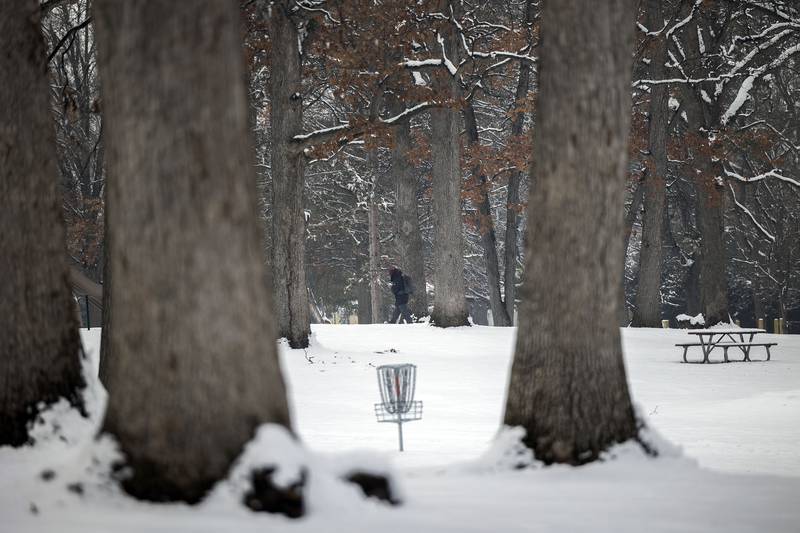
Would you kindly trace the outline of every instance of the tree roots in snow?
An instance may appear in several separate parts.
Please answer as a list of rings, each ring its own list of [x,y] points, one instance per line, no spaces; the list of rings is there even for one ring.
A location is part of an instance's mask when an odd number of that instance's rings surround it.
[[[399,505],[401,502],[392,491],[391,484],[386,476],[373,474],[364,472],[355,472],[348,475],[345,480],[359,486],[365,496],[376,498],[394,505]]]
[[[286,487],[276,485],[273,480],[274,466],[253,470],[251,474],[251,489],[245,493],[243,500],[244,505],[254,511],[282,514],[290,518],[299,518],[305,514],[305,506],[303,490],[307,479],[307,473],[305,469],[298,480]],[[366,497],[375,498],[393,505],[398,505],[402,503],[393,491],[389,478],[384,475],[358,471],[350,473],[344,480],[358,486]]]
[[[277,486],[273,481],[274,467],[268,467],[255,470],[251,473],[251,490],[245,493],[243,503],[253,511],[275,513],[282,514],[291,518],[298,518],[304,515],[305,509],[303,497],[303,487],[306,481],[306,472],[302,472],[299,480],[286,487]]]

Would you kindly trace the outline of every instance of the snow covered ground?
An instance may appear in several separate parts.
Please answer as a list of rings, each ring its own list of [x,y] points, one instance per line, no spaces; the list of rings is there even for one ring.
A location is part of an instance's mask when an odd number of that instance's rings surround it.
[[[353,489],[317,483],[309,496],[310,516],[298,521],[247,512],[229,496],[230,483],[222,484],[200,507],[136,503],[98,480],[103,466],[112,452],[109,442],[91,443],[95,422],[77,420],[69,413],[53,413],[48,421],[60,424],[63,438],[40,439],[36,447],[20,450],[0,448],[0,533],[121,531],[202,532],[297,531],[453,532],[474,531],[655,531],[800,532],[800,449],[800,336],[761,336],[777,343],[771,362],[710,365],[682,365],[675,343],[689,340],[680,330],[623,329],[629,380],[635,400],[653,428],[683,450],[658,459],[646,458],[630,445],[617,448],[613,460],[578,468],[556,467],[511,471],[497,467],[498,449],[488,451],[500,423],[513,342],[514,329],[478,327],[441,330],[421,325],[400,326],[378,325],[346,326],[314,326],[313,346],[307,350],[281,350],[297,432],[321,464],[335,465],[365,456],[354,450],[369,450],[393,461],[406,503],[397,509],[360,498]],[[404,426],[406,453],[396,453],[397,435],[394,424],[376,424],[372,404],[379,400],[375,371],[377,365],[403,362],[418,364],[417,399],[424,401],[424,419]],[[99,346],[99,329],[83,334],[86,347],[95,355]],[[41,479],[46,470],[52,470],[53,480]]]

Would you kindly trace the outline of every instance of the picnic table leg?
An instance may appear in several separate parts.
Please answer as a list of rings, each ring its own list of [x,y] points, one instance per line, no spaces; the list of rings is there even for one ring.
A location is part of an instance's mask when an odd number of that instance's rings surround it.
[[[707,346],[703,339],[703,334],[699,334],[699,336],[704,357],[703,359],[703,363],[709,363],[709,358],[710,352],[712,348],[711,346],[711,342],[713,338],[713,334],[709,336],[709,345]]]
[[[750,346],[740,346],[739,348],[744,356],[743,362],[750,360]],[[739,333],[739,342],[742,344],[746,344],[744,338],[744,333]],[[750,335],[750,340],[746,343],[752,342],[753,338],[752,332]],[[736,342],[736,339],[732,338],[733,342]]]
[[[750,362],[751,362],[750,358],[749,357],[750,346],[744,348],[745,361]],[[750,333],[749,337],[748,344],[751,344],[755,334],[754,333]]]
[[[770,346],[768,345],[765,346],[767,353],[767,357],[766,361],[770,361]]]
[[[683,349],[683,361],[688,364],[687,355],[688,346],[684,346]]]

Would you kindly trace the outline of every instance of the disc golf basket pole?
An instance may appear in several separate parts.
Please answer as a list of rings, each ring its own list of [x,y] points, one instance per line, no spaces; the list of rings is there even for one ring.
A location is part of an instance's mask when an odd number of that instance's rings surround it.
[[[402,423],[422,419],[422,401],[414,401],[416,374],[416,366],[412,364],[397,364],[395,365],[382,365],[377,368],[378,385],[381,397],[381,403],[374,404],[377,421],[382,422],[396,423],[398,427],[399,450],[404,451]]]

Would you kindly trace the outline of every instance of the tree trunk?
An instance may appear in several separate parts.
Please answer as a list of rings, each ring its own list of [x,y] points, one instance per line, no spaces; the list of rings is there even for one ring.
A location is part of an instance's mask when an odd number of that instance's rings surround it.
[[[528,214],[529,242],[517,340],[504,423],[527,429],[526,443],[543,462],[583,463],[596,459],[607,446],[635,437],[636,425],[627,386],[619,329],[617,325],[622,250],[622,203],[627,165],[633,23],[633,7],[629,0],[612,0],[599,7],[590,0],[566,0],[544,3],[539,77],[540,85],[532,172],[538,184],[530,193]]]
[[[701,235],[700,250],[700,294],[702,310],[707,326],[729,321],[726,271],[727,257],[724,241],[723,207],[725,192],[722,184],[715,179],[717,175],[710,167],[717,166],[708,161],[707,170],[695,174],[695,187],[698,195],[697,220]]]
[[[506,209],[506,223],[504,243],[504,300],[507,316],[513,321],[516,299],[516,274],[519,251],[518,239],[519,231],[519,217],[517,209],[520,204],[519,190],[522,178],[522,172],[515,170],[509,176],[507,188]]]
[[[714,94],[712,81],[707,83],[683,87],[689,123],[697,140],[692,148],[694,170],[691,174],[696,194],[696,215],[697,227],[700,234],[699,275],[700,303],[707,327],[720,322],[728,322],[727,252],[724,240],[724,213],[725,189],[722,180],[722,163],[713,157],[712,135],[720,129],[721,101],[717,95],[711,102],[706,101],[709,94]],[[685,47],[693,53],[700,53],[698,22],[696,17],[685,33],[686,39]],[[710,4],[709,11],[721,16],[719,5]],[[706,90],[706,95],[702,96],[701,90]]]
[[[661,327],[661,277],[663,261],[662,237],[666,194],[667,155],[666,146],[668,131],[668,86],[664,84],[657,84],[650,87],[649,128],[649,147],[650,159],[648,163],[649,171],[644,182],[644,210],[642,222],[642,237],[639,267],[639,277],[633,316],[633,325],[639,327]],[[664,35],[658,35],[650,61],[650,79],[663,79],[665,72],[664,64],[667,59],[667,42]],[[661,0],[648,0],[646,11],[646,25],[650,28],[660,27],[663,23]]]
[[[358,324],[367,324],[372,323],[372,316],[369,285],[368,280],[364,280],[364,282],[358,284],[356,288],[356,295],[358,303]]]
[[[109,344],[109,333],[113,330],[112,321],[111,291],[107,288],[111,286],[112,273],[110,265],[111,249],[112,244],[108,224],[108,216],[104,216],[104,222],[103,270],[102,323],[99,367],[98,372],[100,381],[110,393],[108,380]],[[104,213],[109,213],[108,191],[107,186],[104,189]]]
[[[700,281],[700,261],[696,254],[691,258],[692,262],[687,272],[685,282],[686,302],[687,314],[694,316],[702,312],[702,307]]]
[[[448,327],[468,325],[468,310],[465,295],[463,244],[463,226],[461,204],[461,191],[462,179],[460,161],[460,112],[450,107],[443,107],[431,110],[432,192],[434,235],[434,280],[435,290],[432,322],[438,327]],[[443,67],[435,75],[435,89],[444,98],[453,98],[457,95],[456,80]],[[458,64],[458,41],[450,26],[444,35],[444,46],[448,57],[454,64]],[[450,12],[450,0],[445,0],[441,2],[442,12]]]
[[[0,300],[4,309],[0,313],[0,445],[21,446],[29,441],[28,425],[37,415],[41,404],[49,405],[63,398],[82,410],[81,348],[77,309],[69,288],[61,192],[58,187],[55,135],[51,116],[44,45],[39,23],[39,0],[5,2],[0,24],[0,121],[0,196],[4,204],[0,212]]]
[[[378,208],[373,195],[371,196],[369,202],[368,220],[369,228],[369,259],[370,281],[370,302],[372,321],[374,323],[380,323],[382,314],[381,310],[380,261],[379,218]]]
[[[492,216],[488,190],[490,186],[486,176],[481,170],[480,165],[475,165],[471,170],[474,182],[478,184],[478,191],[479,232],[486,270],[490,308],[495,326],[511,326],[511,321],[501,295],[499,266],[495,228]],[[479,147],[480,143],[476,117],[473,106],[469,103],[464,106],[462,112],[464,119],[467,142],[471,147]]]
[[[518,211],[520,202],[519,191],[523,173],[519,170],[513,170],[509,176],[507,188],[506,211],[506,223],[504,245],[504,301],[507,315],[513,323],[516,300],[516,279],[517,261],[519,256],[518,237],[519,232]],[[513,116],[511,130],[512,137],[520,137],[523,133],[525,113],[519,107],[524,105],[530,86],[531,69],[529,61],[521,61],[519,67],[519,74],[515,97],[515,104],[517,108]],[[525,23],[529,25],[533,22],[535,14],[534,10],[539,8],[531,0],[527,0]]]
[[[700,234],[699,263],[697,270],[700,308],[705,319],[706,326],[711,326],[720,322],[728,322],[729,318],[728,312],[727,277],[726,273],[727,253],[724,241],[724,209],[725,193],[724,184],[718,179],[722,172],[721,163],[713,161],[708,153],[710,149],[705,129],[700,96],[695,96],[694,105],[688,106],[691,123],[697,127],[698,136],[705,145],[695,148],[694,161],[695,171],[691,173],[696,196],[696,218],[697,228]]]
[[[310,330],[309,319],[309,305],[305,269],[304,159],[302,154],[293,145],[292,138],[302,132],[302,104],[301,59],[298,42],[299,37],[296,26],[290,18],[288,0],[282,0],[262,9],[271,11],[271,42],[281,45],[273,47],[270,78],[272,165],[272,261],[275,304],[278,322],[278,336],[287,338],[292,348],[303,348],[308,346]]]
[[[221,480],[258,425],[269,422],[289,426],[286,395],[277,357],[271,295],[266,283],[256,198],[256,178],[247,131],[247,99],[237,4],[212,1],[185,3],[168,0],[120,3],[110,0],[96,0],[95,13],[105,115],[108,164],[108,235],[112,245],[105,291],[110,291],[113,325],[108,334],[107,381],[110,393],[103,429],[116,437],[132,474],[121,483],[130,494],[143,499],[197,502],[216,481]]]
[[[644,189],[640,179],[634,183],[631,198],[631,203],[629,208],[626,212],[624,220],[624,234],[622,254],[622,264],[620,292],[619,320],[618,318],[619,325],[624,327],[630,325],[630,318],[628,314],[628,307],[626,289],[626,263],[628,255],[628,251],[634,223],[635,223],[643,201],[643,193]]]
[[[411,147],[410,126],[406,123],[394,128],[395,142],[391,152],[392,165],[391,177],[395,185],[396,198],[395,211],[395,224],[396,264],[411,277],[415,290],[410,299],[410,309],[413,315],[420,317],[428,315],[428,308],[424,262],[424,248],[420,229],[417,198],[418,182],[407,155]]]

